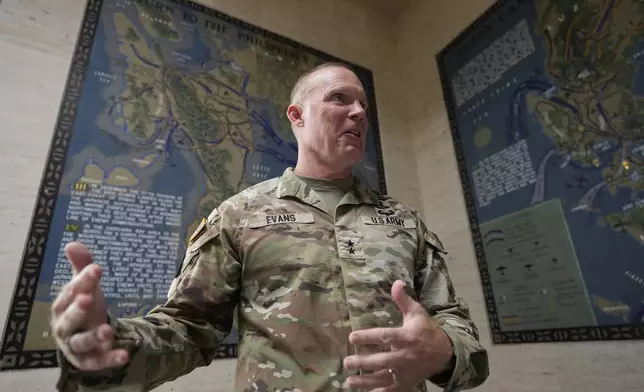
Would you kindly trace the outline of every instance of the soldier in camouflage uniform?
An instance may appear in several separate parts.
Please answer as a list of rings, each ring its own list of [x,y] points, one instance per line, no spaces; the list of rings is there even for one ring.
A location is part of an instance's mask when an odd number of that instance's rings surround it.
[[[210,363],[220,343],[230,333],[236,311],[238,319],[239,349],[235,391],[286,392],[367,391],[390,392],[426,391],[426,380],[450,392],[479,386],[488,377],[488,359],[465,303],[456,296],[448,274],[441,242],[424,224],[419,214],[392,198],[367,188],[351,175],[351,167],[362,158],[367,128],[365,96],[359,80],[348,68],[329,63],[303,76],[294,88],[288,114],[299,146],[298,163],[278,177],[255,185],[226,200],[205,219],[191,237],[185,257],[168,294],[168,300],[142,317],[130,319],[109,318],[99,283],[101,271],[85,247],[75,242],[66,248],[75,276],[52,305],[52,329],[58,345],[61,370],[58,391],[147,391]]]

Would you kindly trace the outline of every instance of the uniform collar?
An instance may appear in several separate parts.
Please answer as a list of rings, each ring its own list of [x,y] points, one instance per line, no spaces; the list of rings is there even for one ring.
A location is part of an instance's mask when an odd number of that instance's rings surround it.
[[[296,176],[292,167],[288,167],[279,179],[277,190],[277,198],[294,197],[314,206],[320,202],[312,188]],[[376,192],[366,187],[358,178],[354,176],[354,185],[344,197],[340,204],[369,204],[378,205],[382,204]]]

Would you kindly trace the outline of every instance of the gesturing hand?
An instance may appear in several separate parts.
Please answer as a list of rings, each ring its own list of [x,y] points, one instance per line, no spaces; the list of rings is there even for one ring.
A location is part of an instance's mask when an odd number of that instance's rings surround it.
[[[69,283],[65,285],[51,306],[51,328],[56,344],[70,363],[79,369],[84,370],[96,371],[126,363],[128,359],[128,351],[113,348],[113,329],[107,322],[107,308],[102,290],[99,285],[102,269],[97,265],[92,263],[92,256],[86,247],[79,243],[71,243],[66,246],[67,257],[72,266],[73,277]]]
[[[399,392],[411,390],[420,383],[432,376],[441,373],[448,365],[454,351],[447,335],[429,316],[422,306],[407,295],[404,289],[404,282],[399,280],[395,282],[392,288],[392,296],[403,315],[403,326],[398,328],[375,328],[356,331],[351,334],[349,339],[352,344],[363,345],[381,345],[387,347],[391,347],[391,351],[364,355],[356,355],[347,357],[344,362],[345,368],[352,371],[359,370],[374,372],[350,377],[346,380],[351,388],[360,388],[376,392]]]

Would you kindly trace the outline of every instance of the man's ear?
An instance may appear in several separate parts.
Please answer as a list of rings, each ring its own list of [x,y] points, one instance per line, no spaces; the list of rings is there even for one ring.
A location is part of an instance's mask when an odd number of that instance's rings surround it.
[[[288,106],[287,111],[287,116],[292,124],[297,127],[301,127],[304,123],[303,118],[303,113],[302,109],[303,108],[298,105],[292,104]]]

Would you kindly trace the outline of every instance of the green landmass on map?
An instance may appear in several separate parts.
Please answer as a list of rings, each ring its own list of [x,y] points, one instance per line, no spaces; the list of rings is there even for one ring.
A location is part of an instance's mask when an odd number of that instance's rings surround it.
[[[109,172],[107,172],[97,164],[90,162],[84,167],[81,180],[99,184],[105,184],[113,186],[124,186],[129,187],[138,185],[139,180],[132,172],[125,168],[119,167],[114,168]]]
[[[157,3],[157,7],[153,7],[144,3],[135,3],[139,13],[139,20],[144,26],[148,33],[149,33],[154,37],[167,39],[173,41],[181,41],[181,33],[171,26],[173,22],[172,18],[173,10],[171,6],[165,7]]]
[[[597,307],[604,313],[608,315],[619,317],[625,322],[629,322],[629,316],[631,310],[629,306],[621,302],[615,301],[610,300],[594,294],[590,297],[592,298],[592,303]]]
[[[205,194],[199,202],[197,217],[207,216],[219,203],[252,184],[245,181],[245,161],[253,152],[257,145],[253,130],[253,97],[267,97],[277,109],[273,114],[279,125],[272,130],[284,141],[295,142],[285,114],[290,98],[290,89],[302,70],[311,67],[316,59],[312,56],[288,55],[288,49],[278,53],[270,47],[259,45],[249,36],[245,38],[249,43],[244,49],[226,50],[226,28],[212,21],[201,24],[206,27],[199,31],[200,39],[237,66],[224,65],[204,68],[202,72],[186,71],[174,57],[182,55],[163,48],[162,40],[179,41],[184,39],[174,26],[170,10],[161,6],[151,7],[137,2],[138,18],[136,25],[125,12],[114,13],[114,20],[118,42],[118,52],[125,69],[125,89],[114,99],[119,105],[121,115],[114,123],[118,126],[127,126],[127,133],[142,144],[153,143],[166,131],[179,124],[185,135],[175,138],[181,149],[191,151],[198,159],[205,174]],[[147,167],[156,157],[151,155],[136,160],[139,167]],[[189,234],[199,224],[199,217],[186,228]],[[247,74],[272,76],[247,79]],[[143,36],[153,37],[149,43],[144,40]],[[204,61],[209,61],[206,53]]]
[[[614,195],[620,187],[635,191],[644,190],[640,176],[644,174],[644,161],[641,154],[633,153],[633,148],[644,141],[644,100],[633,94],[631,90],[637,70],[637,64],[631,60],[634,49],[644,30],[644,2],[595,0],[583,2],[583,7],[567,0],[537,1],[538,31],[544,39],[547,58],[545,66],[556,87],[542,95],[538,93],[531,93],[527,100],[530,111],[536,112],[546,134],[556,142],[557,152],[570,158],[582,166],[600,168],[607,188]],[[613,160],[602,161],[599,152],[616,148]]]
[[[639,242],[644,243],[644,206],[640,207],[637,207],[625,212],[605,215],[602,219],[601,223],[604,223],[616,230],[623,233],[627,233],[636,238]]]
[[[137,42],[141,39],[133,27],[129,26],[131,27],[128,27],[125,37],[126,40],[132,42]]]

